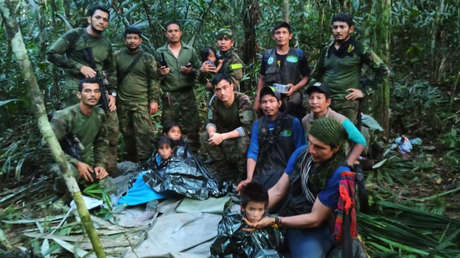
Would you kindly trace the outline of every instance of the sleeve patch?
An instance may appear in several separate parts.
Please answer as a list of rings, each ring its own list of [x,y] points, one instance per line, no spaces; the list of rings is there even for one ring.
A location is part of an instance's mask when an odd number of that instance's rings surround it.
[[[244,66],[240,63],[235,63],[237,64],[231,64],[231,69],[233,70],[238,69],[242,69],[243,67]]]

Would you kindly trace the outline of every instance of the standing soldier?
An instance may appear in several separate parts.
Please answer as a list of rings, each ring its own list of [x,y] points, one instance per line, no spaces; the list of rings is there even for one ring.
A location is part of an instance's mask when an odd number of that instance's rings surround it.
[[[217,53],[217,57],[218,63],[221,59],[222,67],[216,72],[216,66],[207,62],[203,62],[200,71],[204,73],[224,73],[228,75],[231,79],[236,91],[240,91],[240,82],[243,76],[243,69],[244,63],[233,49],[234,43],[233,36],[233,32],[229,29],[223,29],[219,30],[216,34],[217,45],[218,49]]]
[[[128,27],[125,32],[125,39],[126,49],[118,51],[115,55],[115,66],[117,73],[118,89],[117,87],[118,97],[118,115],[120,122],[120,129],[124,138],[125,149],[127,153],[127,159],[135,162],[140,161],[144,161],[149,158],[153,150],[153,135],[154,127],[150,115],[155,114],[158,110],[158,102],[160,95],[160,90],[157,81],[157,65],[153,56],[141,50],[140,46],[142,42],[141,31],[133,27]]]
[[[303,98],[300,91],[307,83],[309,78],[310,70],[307,59],[302,50],[297,48],[291,48],[289,43],[293,36],[290,24],[283,22],[276,25],[272,31],[272,39],[275,41],[276,47],[268,50],[263,54],[257,89],[257,95],[255,100],[254,107],[257,111],[259,107],[260,91],[265,86],[274,86],[274,84],[288,85],[286,92],[280,91],[280,93],[284,93],[283,100],[287,106],[287,113],[301,119],[306,114],[302,104]]]
[[[102,6],[96,6],[88,10],[88,26],[85,28],[79,28],[73,29],[67,32],[55,42],[49,49],[47,53],[49,61],[64,69],[66,73],[64,87],[64,92],[60,103],[62,107],[69,106],[77,103],[76,93],[78,88],[78,82],[84,78],[97,78],[101,80],[104,73],[108,83],[107,87],[108,93],[106,97],[108,104],[107,117],[106,122],[108,127],[109,153],[107,159],[108,169],[113,172],[116,171],[117,157],[118,133],[118,119],[115,111],[116,107],[115,101],[116,93],[115,89],[116,81],[113,67],[112,48],[110,43],[103,35],[104,30],[108,27],[109,23],[110,14],[108,9]],[[100,94],[107,94],[103,92]]]
[[[199,149],[199,140],[198,133],[200,125],[195,95],[193,89],[200,65],[195,49],[181,42],[182,32],[179,22],[175,21],[171,21],[166,24],[166,30],[165,35],[168,41],[165,45],[157,49],[157,60],[160,65],[160,86],[163,92],[162,99],[163,110],[162,117],[162,122],[171,121],[177,122],[189,140],[190,146],[194,152]]]
[[[354,25],[352,16],[341,13],[333,16],[331,25],[334,42],[330,44],[321,52],[319,60],[313,74],[313,78],[328,85],[332,100],[331,108],[344,115],[356,124],[359,112],[359,102],[365,95],[360,85],[360,77],[363,65],[366,64],[372,69],[375,75],[375,82],[381,82],[389,71],[383,62],[373,51],[366,48],[351,35],[354,30]]]

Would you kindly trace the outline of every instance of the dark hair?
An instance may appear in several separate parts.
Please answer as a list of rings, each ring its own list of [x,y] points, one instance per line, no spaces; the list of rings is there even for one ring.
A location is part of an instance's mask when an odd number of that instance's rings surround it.
[[[176,126],[180,128],[180,127],[178,123],[173,121],[166,121],[163,125],[163,133],[166,134],[171,130],[171,128],[175,127]]]
[[[97,6],[94,6],[88,10],[87,15],[87,16],[92,17],[97,10],[100,10],[107,13],[108,14],[108,18],[110,18],[110,12],[108,8],[104,6],[100,5],[95,5]]]
[[[331,23],[332,24],[337,21],[342,22],[346,22],[350,27],[354,25],[353,18],[354,17],[346,13],[337,13],[339,14],[335,14],[332,18]]]
[[[272,31],[272,35],[275,34],[275,31],[281,28],[285,28],[287,29],[289,33],[293,33],[291,31],[291,27],[289,23],[285,22],[279,22],[273,27]]]
[[[210,47],[204,47],[206,48],[202,48],[200,52],[200,56],[203,63],[204,62],[209,59],[208,58],[209,54],[212,51],[216,56],[216,52],[214,48]]]
[[[259,202],[259,203],[263,202],[265,206],[266,209],[267,207],[269,202],[269,198],[267,189],[262,185],[258,183],[254,182],[250,182],[242,188],[240,193],[241,203],[241,208],[245,208],[249,202]]]
[[[160,136],[157,141],[157,148],[159,149],[161,146],[166,145],[171,146],[169,147],[174,148],[173,142],[169,137],[165,136]]]
[[[83,87],[83,84],[88,83],[96,83],[100,86],[98,87],[101,88],[100,81],[95,78],[85,78],[81,80],[80,81],[78,85],[78,91],[81,92]]]
[[[220,81],[224,80],[231,84],[233,83],[231,79],[227,74],[223,73],[220,73],[213,77],[213,78],[211,82],[213,86],[216,86]]]
[[[125,33],[124,32],[125,37],[129,34],[135,34],[139,35],[140,38],[142,34],[141,30],[140,30],[137,28],[133,26],[130,26],[126,28]]]
[[[178,29],[182,31],[182,28],[180,22],[176,20],[172,20],[168,21],[165,25],[165,30],[167,31],[168,26],[172,24],[175,24],[180,28]]]

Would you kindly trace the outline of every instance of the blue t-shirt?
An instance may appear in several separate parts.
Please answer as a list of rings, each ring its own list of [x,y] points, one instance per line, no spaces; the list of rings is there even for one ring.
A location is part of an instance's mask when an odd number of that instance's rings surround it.
[[[339,166],[335,171],[331,177],[327,180],[325,188],[318,193],[318,197],[322,204],[332,209],[336,209],[338,198],[339,192],[340,174],[345,171],[350,171],[350,168],[343,166]],[[286,167],[285,172],[288,176],[291,176],[293,170],[296,164],[299,154],[308,146],[304,145],[295,150],[290,157],[290,158]]]
[[[259,128],[258,124],[260,120],[260,118],[254,122],[251,133],[251,137],[247,157],[257,161],[258,154],[259,150],[258,133],[258,128]],[[294,140],[295,148],[299,148],[301,146],[306,144],[304,130],[300,122],[297,118],[293,117],[292,130]],[[274,130],[275,121],[270,121],[266,124],[268,125],[268,130]]]

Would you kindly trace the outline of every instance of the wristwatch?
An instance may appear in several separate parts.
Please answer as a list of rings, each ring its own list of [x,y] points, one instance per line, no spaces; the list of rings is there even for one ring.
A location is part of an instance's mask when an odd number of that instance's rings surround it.
[[[117,95],[117,93],[116,92],[112,92],[111,95],[112,96],[116,97]]]

